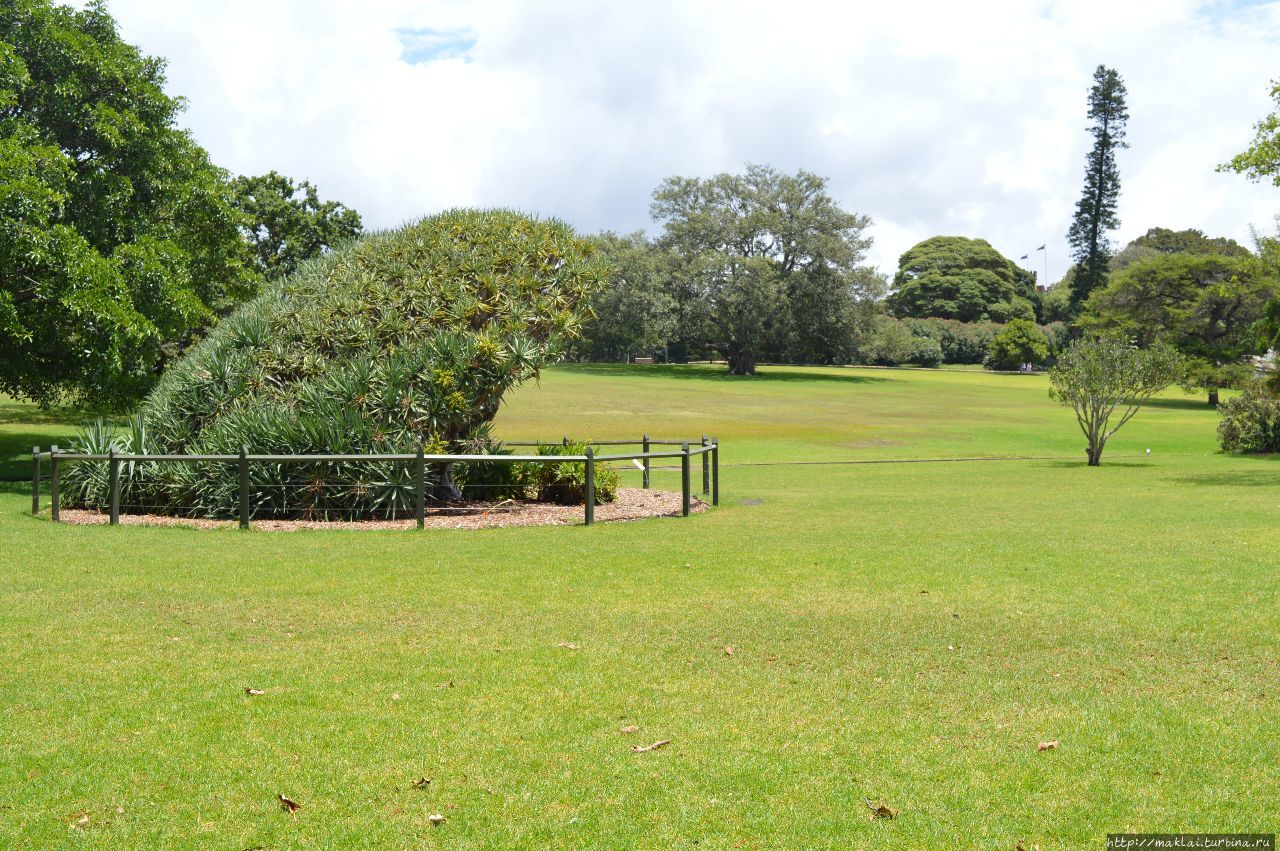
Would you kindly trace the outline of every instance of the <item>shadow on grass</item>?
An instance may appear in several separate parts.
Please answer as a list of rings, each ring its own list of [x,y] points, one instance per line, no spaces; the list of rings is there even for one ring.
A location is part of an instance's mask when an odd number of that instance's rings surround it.
[[[43,451],[48,450],[51,443],[58,442],[64,447],[70,447],[73,432],[69,427],[66,437],[59,438],[46,432],[30,432],[0,431],[0,481],[30,481],[32,466],[31,453],[33,446],[40,446]]]
[[[860,384],[887,382],[895,379],[886,377],[810,372],[795,368],[762,366],[756,376],[737,376],[729,374],[727,367],[715,365],[711,366],[675,364],[637,365],[614,363],[563,363],[556,366],[555,370],[584,375],[640,377],[655,377],[709,381],[752,382],[810,382],[827,381]]]
[[[1280,488],[1280,465],[1280,454],[1265,453],[1263,454],[1235,455],[1230,457],[1237,460],[1256,462],[1259,466],[1255,469],[1246,471],[1195,473],[1179,476],[1173,480],[1185,484],[1208,487],[1228,486],[1233,487],[1263,487]]]
[[[1214,411],[1216,409],[1208,405],[1205,399],[1152,399],[1144,403],[1144,407],[1172,410]]]
[[[1104,456],[1101,461],[1100,467],[1134,468],[1151,468],[1154,466],[1149,462],[1143,461],[1109,460]],[[1088,464],[1085,458],[1078,461],[1059,460],[1043,462],[1040,466],[1062,469],[1077,468],[1086,468]]]

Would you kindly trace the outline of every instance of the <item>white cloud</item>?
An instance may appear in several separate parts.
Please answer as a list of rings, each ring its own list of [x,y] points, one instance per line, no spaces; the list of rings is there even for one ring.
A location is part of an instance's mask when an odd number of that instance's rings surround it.
[[[749,160],[822,173],[846,208],[874,217],[872,262],[891,272],[900,253],[918,240],[942,232],[986,237],[1013,259],[1047,242],[1052,279],[1066,267],[1065,231],[1078,193],[1087,145],[1085,96],[1096,64],[1115,66],[1128,84],[1131,149],[1122,153],[1121,243],[1154,226],[1193,227],[1247,241],[1250,224],[1267,225],[1280,207],[1280,191],[1212,170],[1249,141],[1251,124],[1271,108],[1266,93],[1280,47],[1280,3],[1104,2],[876,3],[656,2],[384,0],[357,3],[340,0],[114,0],[110,6],[127,39],[169,60],[170,90],[190,98],[186,121],[217,162],[241,174],[277,170],[316,182],[324,195],[350,203],[376,228],[452,205],[508,205],[566,219],[583,230],[648,228],[648,194],[664,176],[736,170]]]

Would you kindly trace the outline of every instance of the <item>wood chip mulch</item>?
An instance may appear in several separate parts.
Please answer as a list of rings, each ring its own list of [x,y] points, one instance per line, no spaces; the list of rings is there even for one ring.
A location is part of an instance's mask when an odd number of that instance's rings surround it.
[[[426,528],[470,529],[549,525],[581,525],[584,521],[584,506],[566,506],[524,501],[509,501],[502,503],[464,503],[453,505],[447,510],[428,510],[425,520]],[[652,517],[679,516],[681,512],[681,493],[620,487],[614,502],[595,506],[595,522],[622,522]],[[415,519],[332,521],[316,520],[252,520],[252,529],[268,531],[289,531],[319,529],[387,530],[416,528]],[[151,526],[179,526],[204,529],[236,526],[238,521],[179,517],[149,514],[120,514],[120,525]],[[96,511],[77,509],[61,509],[60,516],[62,522],[80,525],[100,525],[108,523],[108,514]],[[691,513],[704,512],[708,504],[694,497],[691,502]]]

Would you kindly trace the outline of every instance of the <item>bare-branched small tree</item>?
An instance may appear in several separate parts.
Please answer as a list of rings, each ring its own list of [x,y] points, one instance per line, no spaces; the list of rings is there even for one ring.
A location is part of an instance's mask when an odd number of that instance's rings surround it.
[[[1154,395],[1180,379],[1186,369],[1183,357],[1169,346],[1160,345],[1145,349],[1138,349],[1121,336],[1102,336],[1077,340],[1059,358],[1057,366],[1050,371],[1050,397],[1073,408],[1081,429],[1088,441],[1087,453],[1089,466],[1098,466],[1106,442]],[[1118,416],[1115,426],[1111,425],[1113,416]]]

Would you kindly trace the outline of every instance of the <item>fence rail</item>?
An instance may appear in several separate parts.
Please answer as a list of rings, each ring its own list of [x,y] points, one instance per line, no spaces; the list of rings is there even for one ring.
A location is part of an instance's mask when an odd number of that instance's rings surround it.
[[[711,498],[712,505],[719,505],[719,441],[704,435],[699,442],[652,439],[647,434],[640,440],[592,441],[581,455],[426,454],[421,448],[415,453],[349,454],[252,454],[243,449],[238,454],[126,454],[122,453],[94,454],[61,451],[55,444],[46,450],[33,446],[32,514],[39,514],[42,494],[42,461],[50,461],[51,520],[60,522],[60,476],[62,463],[107,462],[109,481],[109,524],[118,526],[121,506],[120,464],[139,462],[166,463],[225,463],[238,465],[238,515],[240,528],[250,527],[249,472],[251,464],[371,462],[400,462],[413,464],[416,521],[419,529],[425,528],[425,507],[429,485],[425,472],[427,464],[478,462],[507,464],[520,463],[580,463],[584,465],[584,525],[594,524],[596,464],[604,462],[640,461],[643,489],[651,488],[652,459],[681,458],[682,517],[690,515],[692,498],[691,465],[695,457],[701,457],[702,494]],[[641,445],[642,452],[595,454],[594,446],[630,446]],[[539,443],[514,442],[503,445],[522,447],[547,445]],[[652,450],[659,447],[678,446],[679,450]]]

